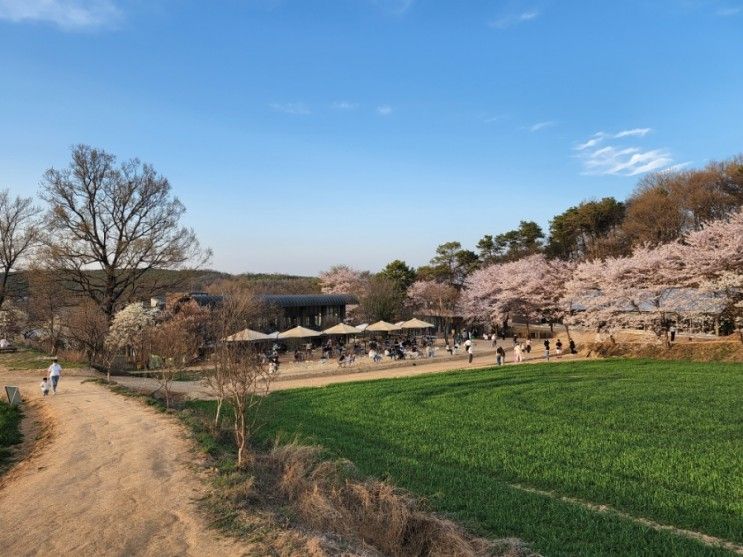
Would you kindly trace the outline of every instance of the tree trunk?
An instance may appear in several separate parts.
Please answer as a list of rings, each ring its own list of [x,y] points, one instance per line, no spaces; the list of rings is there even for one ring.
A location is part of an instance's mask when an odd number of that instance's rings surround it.
[[[223,403],[223,399],[220,395],[217,400],[217,406],[215,414],[215,418],[214,425],[215,431],[218,431],[220,426],[221,412],[222,407]]]
[[[0,281],[0,309],[2,309],[6,295],[6,289],[9,276],[10,269],[6,268],[3,273],[2,279]]]
[[[572,340],[571,334],[570,333],[569,326],[565,323],[563,323],[564,328],[569,341]]]

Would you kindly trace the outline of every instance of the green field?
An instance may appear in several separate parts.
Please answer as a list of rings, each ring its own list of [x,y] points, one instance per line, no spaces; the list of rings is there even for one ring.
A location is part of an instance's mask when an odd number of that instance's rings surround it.
[[[364,473],[389,480],[427,498],[435,509],[446,512],[475,531],[493,537],[516,536],[532,544],[533,549],[548,555],[567,554],[722,554],[726,553],[670,532],[655,530],[613,513],[599,513],[578,504],[515,488],[516,484],[611,507],[630,515],[714,536],[743,545],[743,367],[735,364],[613,360],[517,366],[279,392],[270,396],[264,404],[262,438],[268,440],[281,432],[324,445],[332,454],[352,459]]]
[[[20,431],[21,413],[17,407],[11,407],[6,403],[0,400],[0,470],[4,469],[10,454],[10,446],[21,442],[22,438]]]

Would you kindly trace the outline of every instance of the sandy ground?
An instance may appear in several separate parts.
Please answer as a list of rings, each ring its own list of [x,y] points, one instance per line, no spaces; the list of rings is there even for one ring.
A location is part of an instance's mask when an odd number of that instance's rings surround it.
[[[225,539],[209,528],[197,510],[195,501],[206,491],[203,473],[195,463],[198,458],[184,430],[174,419],[93,383],[83,383],[84,377],[63,375],[58,394],[43,399],[37,389],[39,372],[0,372],[0,384],[18,384],[27,400],[26,413],[30,420],[51,422],[51,430],[36,443],[34,454],[19,464],[0,480],[0,554],[10,557],[32,555],[178,555],[211,556],[247,554],[247,548]]]
[[[376,367],[350,368],[330,368],[324,373],[305,374],[281,372],[271,386],[272,391],[306,387],[321,387],[332,384],[381,379],[408,377],[431,373],[489,368],[495,366],[495,350],[484,349],[485,342],[482,342],[482,348],[477,350],[472,364],[468,363],[466,356],[438,358],[380,364]],[[180,381],[171,383],[171,391],[192,399],[209,399],[213,396],[206,384],[200,381]],[[154,379],[131,376],[119,376],[112,378],[119,384],[144,393],[151,393],[159,389],[159,383]],[[544,362],[542,347],[535,347],[525,359],[523,363],[533,363]],[[512,346],[507,349],[507,365],[520,365],[513,363]],[[564,355],[559,359],[553,356],[550,361],[575,360],[578,356]]]

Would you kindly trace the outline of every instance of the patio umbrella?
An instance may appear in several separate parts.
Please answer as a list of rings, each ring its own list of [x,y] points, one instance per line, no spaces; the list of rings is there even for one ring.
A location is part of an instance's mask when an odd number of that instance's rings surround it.
[[[420,329],[433,328],[434,326],[433,324],[423,321],[417,318],[414,318],[409,320],[402,323],[400,328],[407,329]]]
[[[300,326],[298,326],[283,332],[279,333],[278,338],[281,339],[295,339],[315,337],[322,335],[320,332],[307,328]]]
[[[343,335],[358,334],[362,332],[355,327],[344,323],[340,323],[323,331],[323,334],[330,335]]]
[[[391,323],[384,321],[379,321],[372,324],[367,327],[366,331],[381,332],[387,332],[396,331],[400,329],[399,327]]]
[[[363,332],[369,327],[369,324],[367,323],[362,323],[364,324],[357,325],[356,328],[358,331]]]
[[[267,337],[274,340],[277,340],[279,337],[280,332],[278,331],[274,331],[274,332],[267,334]]]
[[[269,335],[256,331],[249,329],[245,329],[223,339],[224,341],[229,342],[252,342],[264,340],[270,340],[271,338]]]

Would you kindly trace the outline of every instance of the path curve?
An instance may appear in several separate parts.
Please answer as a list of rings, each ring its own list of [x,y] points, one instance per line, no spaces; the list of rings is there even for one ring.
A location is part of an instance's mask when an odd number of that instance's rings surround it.
[[[172,418],[131,399],[118,395],[99,385],[74,377],[62,377],[59,394],[38,401],[53,423],[53,432],[32,458],[19,464],[0,484],[0,546],[2,554],[8,556],[45,555],[171,555],[228,556],[248,554],[247,549],[209,529],[197,510],[195,501],[205,493],[205,483],[194,463],[194,450],[183,427]],[[41,399],[33,384],[22,385],[24,396]]]

